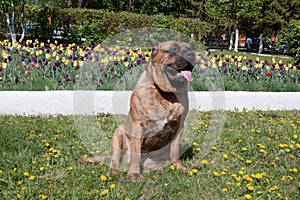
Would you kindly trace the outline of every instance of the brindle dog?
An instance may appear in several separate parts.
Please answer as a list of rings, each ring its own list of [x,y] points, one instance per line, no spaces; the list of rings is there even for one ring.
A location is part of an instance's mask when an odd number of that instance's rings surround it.
[[[129,167],[127,175],[127,180],[138,180],[142,178],[143,166],[147,165],[146,159],[159,160],[167,154],[173,165],[179,170],[187,169],[181,164],[179,152],[180,140],[182,136],[184,121],[188,112],[188,103],[187,82],[191,80],[191,74],[195,60],[195,56],[191,48],[187,43],[176,41],[168,41],[161,43],[157,43],[156,41],[150,40],[152,48],[152,58],[144,72],[139,79],[131,96],[129,113],[123,125],[119,126],[114,133],[112,140],[112,158],[110,167],[110,171],[113,175],[118,173],[121,160],[129,153]],[[92,162],[97,161],[97,158],[81,158],[79,162]]]

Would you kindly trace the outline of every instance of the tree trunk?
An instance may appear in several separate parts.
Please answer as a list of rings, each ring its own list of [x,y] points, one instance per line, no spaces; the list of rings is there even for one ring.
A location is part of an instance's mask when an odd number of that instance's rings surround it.
[[[235,35],[235,52],[238,52],[239,36],[239,32],[238,28],[236,28]]]
[[[258,54],[262,54],[263,52],[263,34],[260,34],[259,40],[260,38],[259,47]]]
[[[21,17],[21,24],[22,32],[21,37],[19,41],[22,41],[23,40],[25,36],[26,28],[24,24],[24,20],[25,22],[24,17],[24,11],[26,0],[23,0],[22,2]]]
[[[78,0],[78,8],[81,8],[82,6],[82,0]]]
[[[134,12],[135,8],[134,7],[134,0],[129,0],[129,12]]]
[[[7,23],[10,35],[11,35],[12,43],[13,46],[16,42],[16,37],[14,29],[14,11],[11,18],[10,17],[8,12],[5,12],[6,20],[7,18]]]
[[[230,42],[229,49],[231,51],[233,47],[233,42],[234,32],[231,32],[230,38]]]

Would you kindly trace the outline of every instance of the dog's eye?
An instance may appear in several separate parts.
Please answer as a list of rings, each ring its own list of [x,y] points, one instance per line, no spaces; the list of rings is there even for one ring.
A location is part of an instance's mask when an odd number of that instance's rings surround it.
[[[152,48],[152,54],[156,54],[157,53],[157,49],[156,48]]]

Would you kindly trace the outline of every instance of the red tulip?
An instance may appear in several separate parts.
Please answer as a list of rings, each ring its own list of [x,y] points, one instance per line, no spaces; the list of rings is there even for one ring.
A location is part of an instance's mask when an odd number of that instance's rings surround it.
[[[271,76],[272,74],[272,73],[268,71],[267,73],[266,71],[266,76]]]

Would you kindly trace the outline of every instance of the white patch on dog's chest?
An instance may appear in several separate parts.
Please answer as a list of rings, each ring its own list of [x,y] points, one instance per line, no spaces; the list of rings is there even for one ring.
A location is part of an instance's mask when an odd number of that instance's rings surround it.
[[[172,131],[172,128],[170,124],[169,125],[170,121],[167,119],[161,119],[163,120],[152,121],[147,128],[145,134],[146,137],[150,137],[154,136],[158,134],[160,134],[161,137],[164,137]]]

